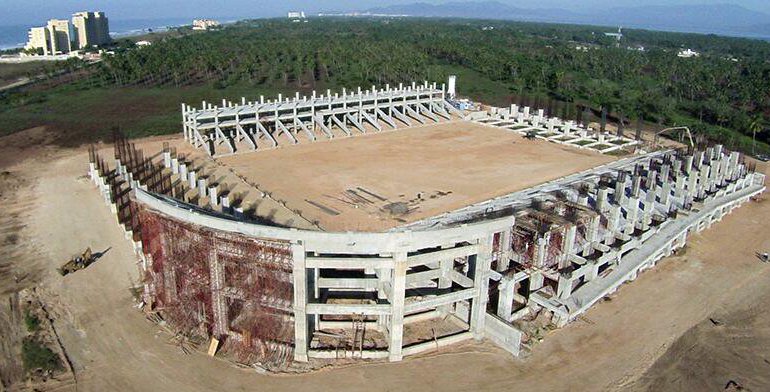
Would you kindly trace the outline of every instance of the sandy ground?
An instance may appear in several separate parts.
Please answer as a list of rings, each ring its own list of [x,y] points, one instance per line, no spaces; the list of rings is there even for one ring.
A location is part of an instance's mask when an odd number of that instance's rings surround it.
[[[575,149],[540,140],[528,140],[515,133],[464,121],[456,121],[324,142],[302,144],[285,148],[225,157],[218,160],[285,201],[290,208],[301,210],[303,216],[319,221],[323,229],[331,231],[364,230],[382,230],[431,216],[522,189],[611,161],[612,157]],[[395,202],[405,203],[414,211],[404,215],[384,211],[383,206]],[[352,190],[370,202],[348,198],[346,190]],[[318,204],[339,213],[329,213]],[[360,187],[380,197],[368,195]]]
[[[770,202],[749,203],[701,235],[693,236],[686,255],[670,258],[589,311],[584,319],[549,334],[527,359],[515,359],[490,344],[463,344],[396,363],[372,363],[299,375],[265,375],[233,367],[229,363],[197,353],[187,355],[168,342],[170,337],[136,310],[130,288],[138,282],[135,256],[105,204],[85,177],[87,155],[81,151],[60,151],[46,160],[26,153],[27,160],[4,168],[27,178],[30,183],[14,191],[34,203],[35,208],[20,204],[25,224],[24,234],[34,258],[16,254],[12,261],[23,264],[32,260],[43,269],[34,277],[49,307],[67,353],[75,367],[78,391],[188,391],[305,390],[328,391],[463,390],[597,391],[644,390],[721,390],[731,378],[754,391],[768,390],[767,345],[766,317],[758,312],[767,299],[770,265],[757,262],[754,251],[770,248],[770,239],[765,228],[770,216]],[[63,278],[54,272],[55,267],[87,246],[107,253],[89,268]],[[742,340],[738,356],[733,355],[736,333]],[[720,326],[708,327],[709,317],[720,320]],[[694,336],[695,348],[686,342]],[[703,352],[721,354],[703,357]],[[3,208],[3,215],[13,212]]]

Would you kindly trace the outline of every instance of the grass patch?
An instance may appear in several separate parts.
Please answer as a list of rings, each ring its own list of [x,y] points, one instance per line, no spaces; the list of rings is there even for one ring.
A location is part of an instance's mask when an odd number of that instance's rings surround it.
[[[24,320],[27,331],[33,333],[39,331],[40,329],[41,322],[39,318],[33,314],[27,309],[24,316]]]
[[[581,140],[574,143],[572,143],[578,146],[583,146],[594,143],[596,141],[588,140]]]
[[[53,371],[61,369],[62,365],[59,356],[34,337],[28,337],[23,341],[22,348],[22,357],[24,368],[28,371],[33,371],[37,369],[41,369],[45,371]]]

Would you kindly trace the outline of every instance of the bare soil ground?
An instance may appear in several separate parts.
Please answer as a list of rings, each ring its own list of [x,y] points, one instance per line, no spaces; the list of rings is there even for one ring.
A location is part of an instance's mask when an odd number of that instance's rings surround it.
[[[517,134],[463,120],[337,140],[296,145],[292,147],[224,157],[220,161],[276,197],[285,200],[288,208],[300,210],[305,218],[319,221],[322,228],[331,231],[364,230],[382,230],[435,215],[522,189],[611,161],[614,158],[539,140],[528,140]]]
[[[74,366],[78,385],[57,390],[99,391],[112,390],[130,391],[291,390],[341,391],[448,390],[617,391],[626,390],[722,390],[731,378],[753,391],[767,390],[767,317],[761,311],[769,296],[770,264],[759,263],[754,253],[770,246],[765,224],[770,218],[770,201],[747,204],[704,233],[692,237],[686,255],[669,258],[620,289],[616,295],[592,308],[582,320],[550,333],[527,358],[515,359],[488,343],[465,343],[395,363],[376,362],[296,375],[268,375],[238,368],[202,352],[184,353],[170,341],[171,337],[132,306],[136,303],[130,290],[139,280],[135,257],[113,215],[85,177],[87,155],[84,150],[43,150],[21,152],[5,147],[0,153],[16,154],[17,163],[2,167],[26,181],[12,191],[22,203],[1,210],[4,217],[18,212],[24,240],[15,244],[2,243],[3,262],[10,266],[0,272],[3,289],[10,288],[8,270],[39,267],[26,284],[35,284],[52,317],[64,347]],[[88,245],[105,255],[91,266],[68,277],[60,277],[53,269]],[[709,317],[721,323],[709,328]]]

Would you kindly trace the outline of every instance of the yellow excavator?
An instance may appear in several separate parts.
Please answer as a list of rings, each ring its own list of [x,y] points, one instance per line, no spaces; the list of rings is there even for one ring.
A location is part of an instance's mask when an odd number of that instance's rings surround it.
[[[77,271],[85,268],[92,264],[96,259],[93,254],[89,246],[81,255],[73,257],[66,263],[56,270],[63,276]]]

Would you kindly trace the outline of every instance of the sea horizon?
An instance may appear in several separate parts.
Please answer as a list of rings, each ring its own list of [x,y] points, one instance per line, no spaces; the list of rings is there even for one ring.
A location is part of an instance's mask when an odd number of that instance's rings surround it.
[[[192,25],[193,19],[187,18],[159,18],[157,19],[137,19],[109,20],[110,30],[110,36],[113,38],[119,38],[139,35],[151,32],[161,32],[173,28]],[[29,29],[36,26],[26,24],[22,25],[0,25],[0,50],[5,50],[23,47],[26,45]],[[223,19],[217,19],[222,23],[231,23],[237,20],[233,18],[227,18]]]
[[[145,34],[151,32],[161,32],[173,28],[192,25],[192,18],[158,18],[156,19],[110,19],[110,37],[115,38],[121,38]],[[675,28],[651,25],[647,26],[629,25],[628,28],[643,30],[678,33],[703,34],[712,34],[725,37],[754,39],[770,41],[770,35],[738,31],[720,30],[711,30],[707,28],[696,29],[690,28]],[[22,25],[0,25],[0,50],[5,50],[24,47],[26,45],[28,32],[32,25],[26,24]],[[243,19],[256,19],[252,18],[242,18],[226,17],[224,18],[211,18],[217,19],[224,24],[236,22]],[[538,22],[539,23],[577,25],[581,24],[554,21]],[[514,22],[523,22],[515,20],[503,20]]]

